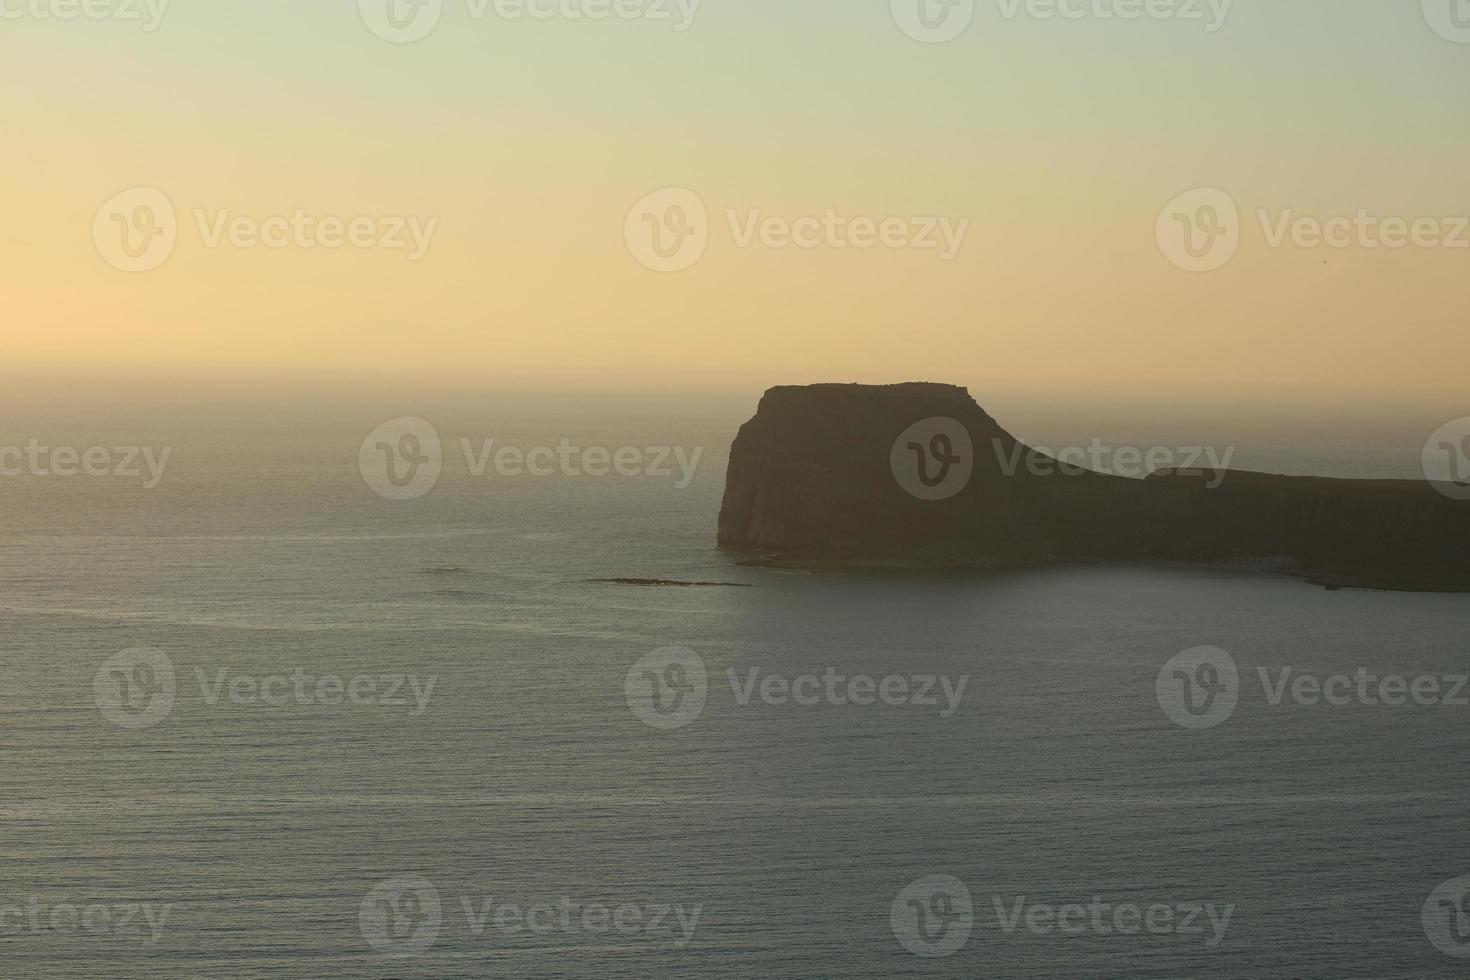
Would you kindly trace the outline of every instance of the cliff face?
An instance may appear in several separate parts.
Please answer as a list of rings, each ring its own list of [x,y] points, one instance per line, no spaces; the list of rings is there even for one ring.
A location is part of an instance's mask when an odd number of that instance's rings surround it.
[[[1425,481],[1362,481],[1283,477],[1244,472],[1167,475],[1137,481],[1065,467],[1017,442],[961,388],[936,383],[889,386],[825,385],[774,388],[766,393],[755,416],[741,428],[732,449],[718,533],[722,546],[795,560],[847,563],[906,561],[958,564],[1060,560],[1149,559],[1203,561],[1282,557],[1302,571],[1331,580],[1393,587],[1470,588],[1470,505],[1445,498]]]
[[[960,388],[932,383],[887,386],[825,385],[774,388],[766,393],[754,418],[742,427],[732,447],[725,495],[719,522],[719,540],[725,546],[806,556],[943,557],[983,550],[1000,550],[1016,535],[1004,517],[1023,502],[1004,507],[998,498],[1020,490],[995,480],[983,464],[995,456],[986,452],[962,490],[944,500],[926,500],[911,495],[894,476],[891,457],[896,439],[910,427],[931,418],[952,419],[963,427],[973,446],[989,447],[994,439],[1011,452],[1021,447]],[[939,464],[930,459],[930,478],[940,473]],[[931,440],[916,439],[927,453]]]

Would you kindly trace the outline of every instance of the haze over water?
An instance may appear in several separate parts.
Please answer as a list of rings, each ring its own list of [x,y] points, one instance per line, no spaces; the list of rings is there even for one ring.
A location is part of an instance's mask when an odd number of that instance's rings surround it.
[[[1467,861],[1464,708],[1270,705],[1255,672],[1463,674],[1464,597],[1327,591],[1278,576],[1172,567],[1053,568],[1014,573],[805,572],[744,567],[712,546],[728,444],[739,416],[695,403],[678,413],[594,411],[545,423],[433,411],[447,448],[434,491],[411,501],[386,501],[363,481],[356,444],[382,416],[364,410],[291,412],[250,417],[251,439],[199,410],[155,490],[112,478],[6,480],[0,646],[7,651],[0,891],[14,905],[168,909],[157,938],[7,926],[0,947],[15,975],[448,976],[1189,976],[1420,977],[1453,975],[1420,925],[1426,895]],[[692,483],[670,477],[472,476],[456,442],[557,445],[703,448]],[[1240,703],[1228,722],[1205,732],[1178,727],[1155,696],[1159,670],[1179,651],[1207,644],[1231,651],[1242,671]],[[934,874],[958,878],[973,897],[973,928],[963,948],[946,959],[915,958],[896,940],[891,909],[903,888]],[[955,707],[936,686],[937,704],[769,703],[746,685],[831,672],[848,676],[966,678]],[[707,701],[692,723],[667,731],[643,723],[625,686],[635,663],[671,645],[695,652],[708,671]],[[99,707],[94,679],[108,657],[140,647],[164,652],[177,675],[167,716],[145,728],[122,727]],[[387,957],[361,916],[376,887],[402,874],[430,883],[440,904],[437,936],[410,958]],[[1202,932],[1070,935],[1027,928],[1031,908],[1072,904],[1137,907],[1193,908]],[[406,677],[398,701],[325,703],[314,696],[320,677]],[[741,583],[751,588],[637,588],[588,581],[622,577]],[[623,905],[668,918],[657,930],[597,928]],[[281,679],[277,705],[230,689],[238,676]],[[127,432],[166,431],[165,413],[139,412]],[[535,933],[504,908],[543,909]],[[127,442],[97,427],[97,445]]]

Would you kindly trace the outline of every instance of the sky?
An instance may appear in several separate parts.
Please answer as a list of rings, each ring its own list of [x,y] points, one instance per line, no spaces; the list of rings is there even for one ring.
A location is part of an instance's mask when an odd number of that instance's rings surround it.
[[[526,0],[550,16],[509,18],[523,0],[436,0],[396,21],[426,35],[406,42],[377,0],[171,0],[89,0],[96,15],[60,19],[81,0],[0,0],[0,94],[8,233],[0,238],[0,332],[13,378],[155,378],[162,384],[255,383],[747,392],[786,382],[944,380],[1003,397],[1295,406],[1321,414],[1382,405],[1461,414],[1470,344],[1470,235],[1454,218],[1470,214],[1470,3],[1448,0],[1215,0],[1149,0],[1158,16],[1114,18],[1131,0],[1059,0],[1072,17],[1046,17],[1057,3],[981,0],[931,8],[928,29],[909,0],[702,0],[616,0],[622,16],[575,18],[579,0]],[[1388,248],[1378,226],[1338,226],[1342,247],[1313,241],[1310,222],[1356,216],[1421,224],[1418,240]]]

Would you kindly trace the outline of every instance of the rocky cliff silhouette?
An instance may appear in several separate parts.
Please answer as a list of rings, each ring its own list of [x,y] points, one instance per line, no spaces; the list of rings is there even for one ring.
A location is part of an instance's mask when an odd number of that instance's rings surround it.
[[[734,441],[717,533],[725,548],[759,553],[767,560],[817,564],[916,564],[988,566],[1013,563],[1135,560],[1217,562],[1269,559],[1287,570],[1330,585],[1453,591],[1470,590],[1470,504],[1447,498],[1426,481],[1356,480],[1280,476],[1241,471],[1171,472],[1135,480],[1066,466],[1018,442],[958,386],[914,383],[888,386],[824,385],[772,388]]]

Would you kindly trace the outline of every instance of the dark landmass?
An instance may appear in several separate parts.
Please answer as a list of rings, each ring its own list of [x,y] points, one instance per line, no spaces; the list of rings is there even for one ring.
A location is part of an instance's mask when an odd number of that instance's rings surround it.
[[[1235,470],[1160,471],[1145,479],[1128,479],[1067,466],[1020,443],[978,406],[963,387],[918,383],[887,386],[829,385],[773,388],[733,443],[717,538],[727,549],[759,553],[762,561],[794,567],[991,567],[1048,562],[1139,561],[1251,564],[1283,570],[1328,587],[1421,591],[1470,591],[1470,503],[1449,499],[1424,480],[1353,480],[1283,476]],[[955,447],[973,460],[972,472],[952,497],[926,501],[908,490],[890,454],[909,451],[899,436],[924,419],[955,419],[972,445]],[[926,463],[931,478],[943,471],[934,462],[948,443],[912,449]]]
[[[594,583],[644,587],[713,587],[750,588],[752,585],[740,583],[691,581],[633,578],[609,578],[588,580]]]

